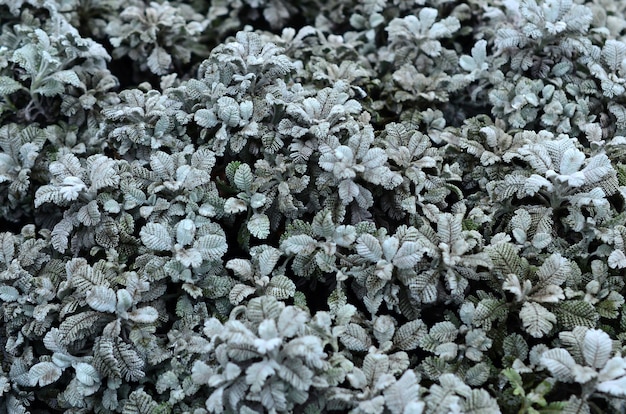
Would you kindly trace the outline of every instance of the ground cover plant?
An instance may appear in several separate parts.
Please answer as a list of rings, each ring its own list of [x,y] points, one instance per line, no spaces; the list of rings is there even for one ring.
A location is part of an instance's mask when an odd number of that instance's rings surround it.
[[[0,0],[0,413],[120,413],[124,414],[291,413],[417,414],[422,413],[626,413],[626,37],[626,2],[603,0],[303,0],[169,1],[113,0]]]

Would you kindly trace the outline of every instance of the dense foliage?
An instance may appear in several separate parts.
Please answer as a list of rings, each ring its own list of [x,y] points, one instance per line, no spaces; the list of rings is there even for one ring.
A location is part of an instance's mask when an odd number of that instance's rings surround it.
[[[474,413],[626,413],[626,302],[626,2],[606,0],[214,0],[177,1],[107,0],[0,0],[0,414],[43,413],[349,413],[362,414]]]

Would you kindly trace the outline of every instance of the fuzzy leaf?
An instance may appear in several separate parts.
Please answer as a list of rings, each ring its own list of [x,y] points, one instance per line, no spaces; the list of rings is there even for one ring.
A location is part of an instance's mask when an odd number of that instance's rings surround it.
[[[358,325],[353,323],[349,323],[346,327],[345,331],[340,337],[341,342],[345,345],[347,349],[354,351],[367,351],[371,345],[371,341],[370,337],[365,329]]]
[[[167,74],[172,61],[170,54],[164,49],[159,46],[156,46],[151,53],[147,60],[147,65],[151,72],[157,75],[162,75]]]
[[[574,378],[571,368],[577,365],[572,356],[565,349],[558,348],[554,349],[551,349],[543,353],[541,357],[541,363],[551,372],[553,376],[564,382],[572,382]]]
[[[382,255],[382,249],[379,241],[373,236],[369,234],[363,234],[358,238],[357,243],[356,249],[358,254],[364,258],[372,262],[376,262],[381,259]]]
[[[62,374],[62,370],[52,362],[39,362],[31,367],[29,371],[29,376],[32,386],[39,386],[43,387],[51,384],[55,382],[60,378]]]
[[[589,329],[585,335],[585,338],[582,345],[583,356],[587,364],[597,369],[603,368],[609,359],[612,349],[612,342],[608,334],[603,331],[595,329]]]
[[[21,89],[22,85],[18,82],[11,78],[6,76],[0,76],[0,95],[9,95]]]
[[[265,239],[270,233],[270,221],[268,216],[264,214],[260,213],[255,213],[249,220],[247,224],[248,229],[252,235],[260,239]]]
[[[117,304],[117,297],[116,292],[112,289],[108,287],[104,286],[96,286],[88,291],[86,297],[86,301],[89,306],[93,309],[102,312],[115,312]]]
[[[140,230],[140,236],[143,243],[147,248],[159,251],[164,251],[171,250],[173,242],[168,230],[163,224],[157,223],[148,223]]]
[[[225,237],[221,235],[212,234],[200,237],[194,244],[194,247],[199,250],[202,255],[203,259],[208,260],[216,261],[220,260],[222,256],[226,253],[228,246]]]
[[[557,317],[544,307],[537,303],[531,302],[525,302],[522,307],[519,314],[525,329],[530,335],[536,338],[542,337],[553,329],[554,325],[557,321]]]

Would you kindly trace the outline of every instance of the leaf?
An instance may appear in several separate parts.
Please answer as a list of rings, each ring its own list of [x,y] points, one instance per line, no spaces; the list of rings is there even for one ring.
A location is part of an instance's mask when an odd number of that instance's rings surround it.
[[[213,261],[219,261],[226,252],[228,250],[228,246],[225,238],[223,235],[213,234],[209,234],[199,238],[194,244],[194,247],[200,251],[202,255],[203,259]]]
[[[231,259],[226,263],[225,267],[232,270],[236,275],[240,277],[244,280],[252,280],[254,274],[251,263],[247,260],[243,259]]]
[[[117,304],[117,297],[116,292],[112,289],[108,287],[104,286],[96,286],[88,291],[86,297],[86,301],[89,306],[93,309],[97,311],[104,312],[115,312]]]
[[[626,397],[626,375],[618,379],[600,382],[596,387],[597,390],[608,394],[620,397]]]
[[[238,103],[231,97],[224,96],[219,98],[217,102],[217,115],[220,120],[222,120],[225,125],[229,126],[234,127],[238,126],[241,120],[240,113],[240,109]]]
[[[158,151],[150,155],[150,166],[153,171],[163,180],[170,180],[174,178],[175,172],[175,165],[174,160],[172,156],[162,151]]]
[[[147,60],[147,65],[151,72],[157,75],[164,75],[168,73],[168,70],[172,62],[172,59],[170,55],[166,50],[161,47],[156,45]]]
[[[591,366],[597,369],[600,369],[604,367],[609,359],[612,351],[612,342],[608,334],[603,331],[596,329],[589,329],[586,334],[582,346],[582,352],[586,363]]]
[[[582,171],[585,177],[585,184],[593,184],[602,181],[605,176],[610,173],[613,169],[610,161],[606,154],[597,154],[590,158],[587,164]]]
[[[141,230],[140,233],[141,240],[147,248],[158,251],[167,251],[172,249],[173,240],[170,235],[167,227],[159,223],[151,223],[146,224]]]
[[[17,300],[20,296],[19,291],[15,288],[11,286],[0,286],[0,300],[7,303],[17,301]]]
[[[599,316],[593,305],[583,300],[570,300],[560,302],[554,309],[554,314],[556,315],[559,325],[564,329],[572,329],[577,326],[583,326],[589,328],[595,328]]]
[[[61,343],[66,346],[89,336],[101,327],[104,320],[102,313],[95,311],[86,311],[70,316],[64,319],[59,326],[59,332],[61,336]]]
[[[260,239],[265,239],[270,233],[270,221],[268,216],[264,214],[260,213],[254,213],[247,223],[247,227],[251,234],[256,237]]]
[[[157,414],[159,406],[158,403],[153,400],[152,397],[141,389],[132,391],[126,400],[122,410],[122,414]]]
[[[406,351],[412,350],[417,348],[421,340],[427,333],[427,327],[420,318],[406,323],[398,328],[393,337],[394,345],[399,349]]]
[[[607,263],[613,269],[617,268],[621,269],[626,268],[626,256],[622,250],[615,250],[609,255]]]
[[[310,254],[315,250],[316,246],[316,240],[309,236],[305,234],[300,234],[289,237],[282,242],[280,248],[287,254]]]
[[[624,60],[626,57],[626,44],[618,40],[610,39],[606,40],[602,49],[602,57],[611,70],[615,71],[621,68]]]
[[[145,373],[143,371],[144,362],[131,345],[121,341],[117,338],[113,347],[113,351],[115,358],[118,362],[120,372],[125,381],[138,381],[145,377]]]
[[[297,332],[303,328],[310,317],[306,312],[301,309],[294,306],[288,306],[282,311],[278,320],[278,329],[283,337],[289,338],[295,336]]]
[[[567,382],[571,382],[574,380],[574,376],[572,372],[572,368],[577,365],[573,357],[565,349],[555,348],[556,349],[551,349],[543,353],[541,357],[541,362],[552,374],[555,377],[560,381]]]
[[[195,112],[194,117],[194,121],[200,126],[204,128],[213,128],[218,124],[218,120],[215,114],[212,110],[202,108]]]
[[[251,190],[251,186],[254,178],[251,170],[249,165],[244,163],[244,164],[239,165],[235,173],[233,181],[239,190],[248,192]]]
[[[393,264],[400,269],[407,269],[411,268],[416,265],[422,256],[423,252],[418,243],[414,242],[404,242],[401,246],[397,251],[392,261]]]
[[[484,71],[488,69],[488,63],[486,63],[487,58],[486,53],[486,48],[487,42],[484,40],[478,40],[472,48],[471,52],[471,56],[466,55],[462,55],[459,59],[459,65],[465,70],[469,72],[475,70],[480,71]]]
[[[569,261],[558,253],[553,253],[548,257],[537,271],[537,276],[539,279],[542,286],[548,285],[549,284],[560,285],[566,281],[572,270]]]
[[[501,412],[497,400],[492,397],[485,389],[472,389],[470,395],[465,400],[463,406],[463,412],[467,414],[500,414]]]
[[[92,190],[99,190],[105,187],[117,187],[120,181],[120,177],[116,170],[116,161],[103,155],[97,154],[89,157],[87,160],[87,167],[89,171],[89,174]]]
[[[54,79],[62,83],[71,85],[84,90],[85,86],[80,79],[74,70],[63,70],[53,73],[49,78]]]
[[[554,325],[557,321],[556,316],[538,303],[530,302],[525,302],[522,307],[519,314],[525,329],[530,335],[536,338],[542,337],[553,329]]]
[[[275,298],[271,296],[262,296],[251,299],[248,305],[246,313],[247,316],[250,321],[259,323],[266,319],[273,319],[278,318],[281,312],[281,303]]]
[[[195,236],[196,230],[196,226],[193,220],[189,219],[183,219],[177,224],[176,229],[176,239],[177,243],[183,246],[187,245],[193,241]]]
[[[96,200],[93,200],[80,208],[77,214],[77,219],[84,225],[89,227],[97,224],[100,220],[101,214],[98,208],[98,204]]]
[[[76,378],[80,383],[90,387],[101,381],[100,380],[100,375],[96,369],[90,364],[82,362],[78,362],[74,366],[76,373]]]
[[[448,213],[443,213],[439,215],[437,223],[437,231],[440,241],[447,244],[449,246],[453,246],[456,241],[462,238],[461,234],[462,230],[462,220],[461,216],[455,215]]]
[[[340,339],[342,343],[346,346],[346,348],[352,351],[367,351],[372,344],[369,336],[366,330],[360,326],[353,323],[349,323],[346,327],[345,331],[340,335]]]
[[[128,319],[129,319],[137,323],[151,323],[156,322],[159,317],[159,313],[154,307],[150,306],[146,306],[141,308],[133,310],[133,311],[128,313]]]
[[[229,300],[231,304],[236,305],[240,304],[245,298],[256,293],[256,289],[250,286],[242,284],[236,284],[230,291],[229,296]]]
[[[348,204],[352,202],[354,198],[358,196],[360,192],[359,186],[350,179],[345,179],[340,182],[338,189],[338,193],[340,197],[344,204]]]
[[[272,271],[280,259],[281,255],[280,251],[278,249],[271,247],[265,247],[263,251],[258,255],[259,269],[261,275],[264,276],[270,275]]]
[[[36,386],[38,385],[42,387],[49,385],[55,382],[60,378],[62,374],[62,370],[52,362],[39,362],[31,367],[29,371],[29,376],[32,386]]]
[[[247,368],[246,373],[246,381],[250,386],[250,391],[256,393],[260,392],[267,378],[275,374],[275,362],[268,360],[263,360],[263,361],[254,363]]]
[[[357,239],[357,243],[356,248],[358,254],[367,260],[372,262],[376,262],[381,259],[382,255],[382,249],[379,241],[373,236],[369,234],[363,234]]]
[[[285,300],[294,297],[296,290],[296,285],[292,280],[285,276],[280,274],[271,278],[270,282],[266,289],[265,294],[273,296],[280,300]]]
[[[0,76],[0,95],[9,95],[21,89],[22,85],[18,82],[11,78],[6,76]]]
[[[393,384],[384,390],[385,401],[388,409],[390,410],[391,414],[404,414],[407,407],[410,403],[418,401],[419,397],[419,390],[418,379],[413,370],[409,369]]]

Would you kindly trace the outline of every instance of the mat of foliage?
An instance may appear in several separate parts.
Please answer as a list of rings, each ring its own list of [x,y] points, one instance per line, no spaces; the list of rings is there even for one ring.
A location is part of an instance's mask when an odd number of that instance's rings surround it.
[[[417,414],[422,413],[626,413],[626,211],[626,1],[520,0],[233,0],[158,1],[122,0],[0,0],[0,413],[120,413],[124,414],[291,413]]]

